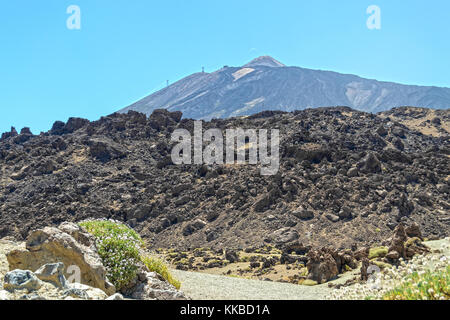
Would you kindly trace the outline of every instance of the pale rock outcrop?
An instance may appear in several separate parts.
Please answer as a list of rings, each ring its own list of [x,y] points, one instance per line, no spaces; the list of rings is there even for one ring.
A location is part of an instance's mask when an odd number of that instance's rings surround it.
[[[67,299],[76,300],[105,300],[109,296],[102,290],[78,283],[68,283],[62,273],[64,265],[60,263],[45,265],[38,269],[37,274],[27,270],[14,270],[7,273],[4,280],[4,290],[0,291],[0,300],[63,300]]]
[[[107,295],[111,295],[115,293],[115,287],[107,280],[105,267],[104,267],[95,247],[95,241],[92,236],[85,232],[78,225],[71,223],[64,223],[59,228],[47,227],[31,232],[26,241],[26,249],[19,249],[13,250],[6,254],[10,270],[21,269],[36,271],[42,266],[51,263],[55,263],[62,262],[66,267],[75,266],[80,269],[81,283],[103,290]],[[67,279],[70,275],[65,269],[64,275]]]
[[[121,291],[124,295],[133,299],[144,300],[186,300],[187,298],[183,292],[179,291],[172,285],[166,281],[162,276],[157,273],[153,272],[149,272],[144,268],[140,268],[137,276],[134,281]]]
[[[7,275],[0,281],[0,300],[125,300],[124,296],[128,299],[157,300],[176,300],[187,299],[184,293],[180,292],[160,275],[150,271],[142,262],[138,266],[139,270],[134,280],[120,293],[116,293],[114,287],[108,281],[106,277],[106,270],[97,252],[95,238],[74,223],[63,223],[57,228],[45,228],[31,232],[27,239],[26,243],[14,243],[4,240],[0,243],[6,259],[0,259],[0,272]],[[75,280],[80,282],[68,283],[74,280],[71,271],[68,276],[66,266],[77,266],[80,270],[80,278]],[[72,277],[66,281],[66,276]]]

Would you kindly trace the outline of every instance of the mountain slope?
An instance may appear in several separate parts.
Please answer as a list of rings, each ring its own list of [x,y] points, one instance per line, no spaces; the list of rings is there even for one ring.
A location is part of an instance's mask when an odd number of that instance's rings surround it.
[[[242,67],[225,67],[212,73],[195,73],[175,83],[168,87],[148,96],[120,111],[125,113],[130,110],[138,111],[150,115],[155,109],[164,108],[173,111],[182,111],[185,118],[201,119],[224,118],[232,116],[239,116],[248,115],[267,110],[291,111],[305,108],[342,105],[366,112],[378,112],[401,106],[410,105],[429,108],[446,109],[450,107],[450,88],[446,88],[404,85],[361,78],[357,76],[327,71],[311,70],[298,67],[288,67],[270,57],[258,57]]]
[[[193,133],[194,120],[181,118],[181,114],[158,111],[148,117],[135,112],[111,115],[94,122],[73,118],[66,123],[57,122],[49,132],[38,135],[9,133],[0,138],[0,237],[13,236],[21,241],[34,229],[69,221],[75,222],[91,218],[109,218],[126,222],[144,237],[153,248],[241,248],[296,239],[305,245],[349,248],[354,243],[365,246],[377,244],[391,236],[392,230],[399,222],[419,224],[424,236],[431,239],[447,237],[450,231],[450,156],[448,122],[450,110],[429,115],[416,108],[404,108],[376,115],[341,107],[312,109],[292,112],[264,112],[244,119],[234,118],[204,122],[204,130],[218,128],[223,132],[229,128],[280,129],[280,165],[278,175],[262,176],[258,165],[173,165],[170,156],[174,144],[170,138],[174,129],[186,129]],[[421,118],[433,122],[433,135],[425,135],[394,120],[400,120],[420,128]]]

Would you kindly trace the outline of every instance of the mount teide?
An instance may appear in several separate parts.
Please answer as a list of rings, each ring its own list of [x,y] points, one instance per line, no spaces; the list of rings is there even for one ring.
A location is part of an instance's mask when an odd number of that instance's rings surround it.
[[[163,108],[172,111],[182,111],[184,117],[188,118],[209,120],[213,118],[223,118],[248,115],[267,110],[275,110],[290,111],[318,107],[341,105],[368,112],[378,112],[401,106],[414,106],[441,109],[448,109],[450,105],[450,88],[408,85],[365,79],[354,75],[286,66],[269,56],[264,56],[255,59],[241,67],[230,67],[226,66],[212,73],[195,73],[167,87],[144,98],[120,111],[135,110],[149,115],[156,109]]]

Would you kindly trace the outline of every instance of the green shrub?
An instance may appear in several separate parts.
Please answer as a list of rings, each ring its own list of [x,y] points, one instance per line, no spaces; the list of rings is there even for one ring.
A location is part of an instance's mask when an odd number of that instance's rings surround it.
[[[96,243],[98,252],[107,271],[107,275],[109,279],[116,287],[118,291],[134,279],[138,270],[138,264],[140,260],[139,248],[143,243],[141,238],[136,232],[124,225],[119,223],[107,220],[97,220],[93,221],[86,221],[79,224],[90,233],[96,237]]]
[[[150,271],[155,272],[159,274],[166,280],[171,284],[178,289],[180,289],[181,285],[181,283],[173,277],[168,268],[166,264],[160,259],[146,255],[142,257],[142,261],[147,267]]]
[[[412,245],[419,245],[423,242],[417,237],[412,237],[414,238],[409,238],[405,243],[405,247],[410,247]]]
[[[80,222],[80,226],[93,235],[98,238],[103,238],[108,236],[124,238],[124,237],[133,241],[141,248],[144,244],[144,243],[139,234],[132,229],[122,223],[109,220],[93,220],[89,221]]]
[[[368,258],[371,259],[381,257],[385,257],[388,252],[388,248],[384,246],[382,246],[380,247],[370,248]]]
[[[400,286],[386,293],[383,297],[384,300],[450,300],[450,265],[445,270],[432,272],[428,271],[422,274],[415,272]]]
[[[136,276],[140,263],[144,263],[150,271],[157,272],[176,287],[180,287],[179,282],[172,278],[167,267],[162,261],[145,256],[141,256],[140,252],[145,245],[138,233],[122,223],[108,220],[93,220],[81,222],[79,225],[94,236],[95,235],[98,252],[107,271],[107,275],[110,281],[116,286],[117,290],[121,289],[131,282]]]

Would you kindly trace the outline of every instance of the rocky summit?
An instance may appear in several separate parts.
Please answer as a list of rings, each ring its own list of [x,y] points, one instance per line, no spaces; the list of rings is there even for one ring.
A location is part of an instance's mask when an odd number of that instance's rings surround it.
[[[337,105],[348,106],[361,111],[372,112],[386,111],[394,107],[407,106],[448,109],[450,105],[450,88],[406,85],[361,78],[359,76],[328,71],[307,69],[295,66],[287,66],[268,55],[257,58],[242,66],[227,66],[215,71],[194,73],[136,102],[120,111],[125,113],[130,110],[142,112],[149,115],[156,109],[164,108],[170,111],[181,111],[186,118],[209,120],[213,118],[222,118],[249,115],[268,110],[289,111]]]
[[[269,244],[277,246],[298,242],[314,247],[330,245],[337,249],[359,244],[368,245],[378,243],[390,236],[400,222],[407,227],[419,224],[424,238],[435,239],[449,236],[450,215],[449,192],[450,183],[449,112],[415,108],[400,108],[377,114],[366,113],[346,107],[334,107],[290,112],[266,111],[251,116],[212,120],[203,124],[203,129],[251,128],[280,129],[280,168],[275,176],[261,176],[258,165],[173,165],[170,156],[174,143],[170,141],[172,132],[179,127],[193,132],[194,120],[183,118],[182,113],[156,109],[150,116],[133,111],[112,114],[93,122],[73,117],[66,122],[56,122],[48,132],[36,135],[25,129],[18,133],[15,129],[3,134],[0,143],[0,238],[10,236],[22,242],[33,230],[91,218],[107,218],[125,222],[139,232],[152,248],[244,248]]]

